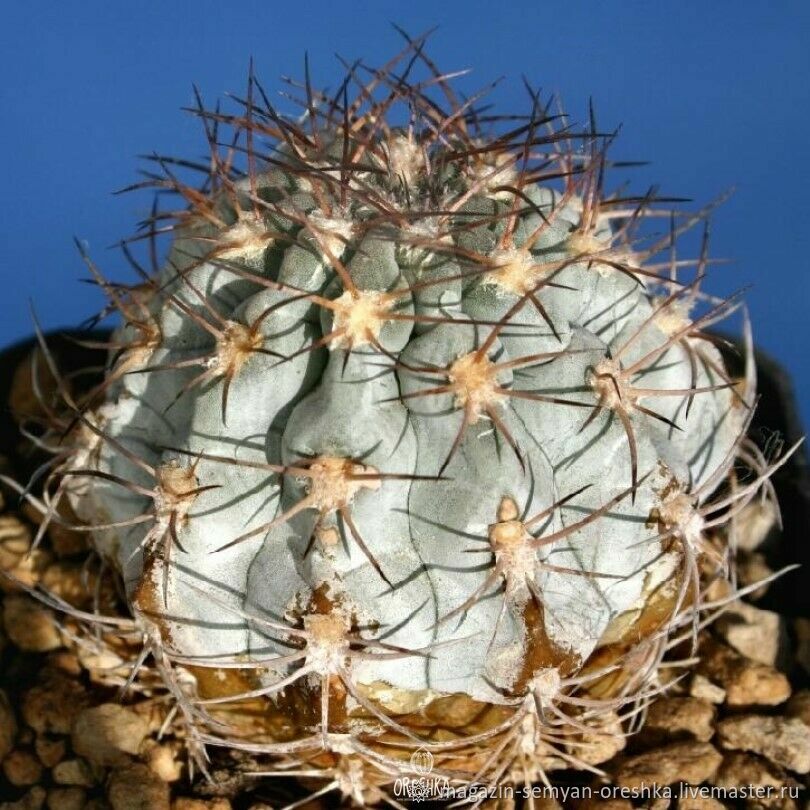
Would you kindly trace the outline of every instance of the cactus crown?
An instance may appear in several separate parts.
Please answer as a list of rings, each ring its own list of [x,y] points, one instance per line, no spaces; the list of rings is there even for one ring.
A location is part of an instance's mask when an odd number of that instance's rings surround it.
[[[661,658],[707,608],[707,580],[726,578],[728,555],[715,530],[760,492],[772,468],[743,439],[754,398],[753,374],[733,379],[708,328],[742,305],[705,294],[708,230],[694,260],[677,257],[678,237],[712,210],[680,215],[652,190],[638,197],[606,190],[612,133],[601,133],[593,119],[580,131],[531,89],[525,116],[490,116],[478,95],[463,100],[424,52],[424,38],[408,39],[405,49],[379,70],[355,63],[332,94],[293,82],[286,99],[302,107],[292,118],[277,111],[253,73],[236,114],[196,106],[211,152],[204,164],[159,157],[145,184],[180,196],[181,210],[154,213],[136,240],[172,233],[168,261],[144,271],[124,244],[141,281],[132,287],[106,281],[89,259],[87,265],[123,321],[112,339],[106,380],[75,411],[73,442],[46,487],[49,513],[63,496],[92,530],[96,549],[120,569],[135,620],[197,740],[295,758],[325,769],[358,802],[384,785],[392,767],[418,745],[433,751],[447,773],[511,779],[519,757],[532,779],[552,760],[588,766],[587,736],[632,719],[657,689]],[[729,475],[739,458],[755,471],[745,486]],[[262,720],[233,721],[258,701]],[[649,234],[649,221],[668,223],[662,236]],[[201,185],[182,179],[189,170],[203,173]]]

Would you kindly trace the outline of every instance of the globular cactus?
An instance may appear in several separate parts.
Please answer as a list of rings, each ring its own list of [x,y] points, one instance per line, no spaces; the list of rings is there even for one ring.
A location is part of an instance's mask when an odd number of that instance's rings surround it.
[[[180,195],[187,208],[153,216],[139,239],[170,230],[173,239],[166,262],[131,285],[110,284],[87,262],[123,322],[112,337],[106,379],[82,407],[71,400],[73,430],[45,493],[50,518],[63,497],[91,529],[95,548],[121,572],[135,623],[197,741],[278,757],[279,768],[323,769],[327,783],[360,803],[372,801],[415,749],[424,748],[448,779],[502,781],[544,778],[549,766],[590,767],[593,738],[624,735],[665,682],[659,671],[666,652],[688,638],[711,604],[708,587],[728,576],[729,547],[719,529],[753,497],[768,497],[769,465],[743,438],[754,403],[753,375],[732,379],[708,327],[741,307],[739,299],[719,300],[701,291],[707,268],[706,242],[692,261],[676,256],[677,237],[709,215],[670,213],[661,197],[605,191],[609,133],[576,128],[531,95],[526,116],[497,118],[480,113],[478,96],[463,102],[415,41],[380,71],[355,65],[333,95],[295,84],[304,112],[298,119],[278,113],[252,75],[238,114],[196,108],[212,151],[205,165],[156,158],[163,172],[146,182]],[[196,168],[205,174],[200,188],[178,174]],[[754,471],[743,482],[733,471],[740,462]],[[665,223],[653,236],[647,223]]]

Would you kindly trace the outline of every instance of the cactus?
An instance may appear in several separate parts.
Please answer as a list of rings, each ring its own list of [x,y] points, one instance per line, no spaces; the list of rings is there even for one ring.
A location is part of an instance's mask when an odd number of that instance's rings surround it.
[[[37,505],[55,521],[65,500],[91,531],[95,551],[119,570],[143,646],[180,709],[190,742],[270,755],[278,772],[323,772],[327,785],[359,803],[376,801],[415,750],[451,781],[525,781],[556,766],[593,768],[589,740],[621,737],[636,726],[647,701],[664,687],[663,660],[718,603],[709,587],[728,578],[731,543],[721,529],[754,497],[772,497],[767,481],[774,468],[744,437],[755,399],[752,364],[743,380],[731,377],[709,327],[743,306],[705,293],[708,229],[695,259],[677,257],[679,235],[706,221],[713,207],[681,215],[662,197],[605,191],[611,141],[593,122],[580,131],[529,91],[529,111],[522,117],[483,116],[477,96],[464,101],[424,53],[422,39],[413,39],[383,70],[353,66],[334,95],[314,90],[308,77],[292,91],[303,107],[299,118],[277,113],[252,73],[239,110],[231,116],[196,105],[211,151],[204,165],[161,158],[146,183],[181,196],[180,212],[154,213],[137,240],[172,232],[166,263],[145,271],[124,244],[140,281],[132,286],[108,282],[85,255],[88,267],[122,321],[110,341],[105,381],[80,403],[61,385],[73,424]],[[202,171],[201,186],[184,179],[186,171]]]

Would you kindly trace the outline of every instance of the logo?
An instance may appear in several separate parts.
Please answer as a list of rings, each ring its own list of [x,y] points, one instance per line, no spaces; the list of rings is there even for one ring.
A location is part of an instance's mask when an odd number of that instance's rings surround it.
[[[419,748],[411,754],[410,761],[410,767],[413,772],[421,776],[425,776],[431,773],[434,765],[434,758],[431,752],[423,748]]]
[[[411,754],[409,762],[409,769],[413,776],[402,776],[396,779],[394,785],[394,796],[399,797],[404,797],[413,802],[421,802],[453,798],[452,789],[446,776],[437,777],[433,775],[434,757],[432,753],[424,747],[420,747]]]

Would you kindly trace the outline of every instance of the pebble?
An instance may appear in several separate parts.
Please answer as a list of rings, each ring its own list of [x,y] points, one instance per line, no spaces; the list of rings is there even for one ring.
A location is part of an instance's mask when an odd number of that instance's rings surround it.
[[[133,711],[118,704],[108,703],[92,708],[84,709],[75,719],[71,734],[73,747],[77,754],[85,757],[92,762],[101,765],[112,765],[123,764],[129,761],[129,755],[137,754],[149,730],[148,722]]]
[[[0,569],[5,570],[14,569],[26,555],[30,548],[33,536],[31,528],[27,524],[14,514],[1,514],[0,519]]]
[[[43,765],[48,768],[52,768],[58,764],[64,757],[66,752],[66,744],[64,739],[52,739],[46,736],[38,735],[35,740],[34,747],[36,753]]]
[[[747,587],[763,581],[774,573],[772,568],[768,564],[765,555],[759,552],[752,552],[748,553],[742,552],[737,559],[737,573],[739,586]],[[761,599],[769,589],[771,583],[765,583],[749,593],[746,598],[755,602]]]
[[[52,520],[47,531],[51,546],[57,557],[61,558],[76,555],[89,550],[90,546],[88,534],[69,529]],[[66,523],[76,524],[80,522],[66,499],[62,499],[58,511]]]
[[[621,787],[634,788],[649,787],[654,783],[658,785],[669,785],[682,781],[695,785],[712,778],[719,768],[722,758],[719,752],[710,743],[689,741],[675,743],[631,757],[620,764],[615,774],[615,780]]]
[[[726,692],[726,705],[735,707],[748,706],[774,706],[785,702],[791,694],[790,684],[786,676],[771,666],[749,660],[731,648],[710,638],[700,649],[701,660],[697,666],[698,672],[724,688]]]
[[[760,609],[746,603],[740,602],[731,606],[717,621],[715,627],[717,631],[732,648],[750,660],[772,666],[776,664],[780,649],[785,637],[785,629],[781,617],[775,612]]]
[[[32,652],[46,652],[62,646],[62,637],[56,624],[53,612],[41,605],[26,594],[7,594],[4,601],[4,626],[9,639],[21,650]]]
[[[55,766],[52,771],[52,775],[54,780],[57,784],[71,786],[90,787],[97,781],[94,775],[93,770],[85,760],[75,758],[62,761]]]
[[[41,577],[41,586],[78,609],[92,609],[96,576],[91,576],[88,580],[88,575],[83,564],[64,560],[59,560],[48,565]]]
[[[26,724],[40,734],[48,733],[65,735],[70,733],[74,718],[83,709],[87,702],[87,695],[82,685],[77,681],[54,669],[46,669],[40,675],[40,683],[25,692],[22,701],[22,715]]]
[[[86,793],[83,789],[76,787],[63,787],[50,789],[47,796],[47,806],[49,810],[85,810],[86,804]]]
[[[45,802],[47,793],[45,789],[39,786],[35,786],[22,797],[19,801],[7,802],[3,802],[0,806],[0,810],[41,810]]]
[[[40,781],[43,769],[39,759],[31,752],[26,750],[18,749],[9,753],[4,759],[2,763],[3,772],[10,783],[18,787],[35,785]]]
[[[727,750],[742,750],[759,754],[774,763],[801,774],[810,773],[810,728],[797,718],[773,717],[753,714],[726,718],[718,724],[717,732],[720,745]]]
[[[90,673],[92,679],[98,670],[104,673],[108,671],[116,675],[122,674],[128,670],[126,662],[120,655],[101,641],[97,643],[87,645],[76,651],[78,658],[82,667]]]
[[[221,798],[209,800],[205,800],[190,798],[179,798],[174,800],[171,806],[172,810],[232,810],[231,802],[227,799]]]
[[[12,514],[2,514],[0,518],[0,571],[5,571],[25,585],[33,586],[38,582],[43,569],[50,560],[50,555],[40,548],[29,554],[32,541],[32,529],[18,517]],[[0,576],[0,590],[9,593],[19,593],[21,587],[5,577]]]
[[[130,709],[139,715],[148,725],[149,733],[158,733],[163,726],[166,718],[166,704],[156,701],[143,701],[134,704]],[[130,666],[126,667],[127,674],[129,674]]]
[[[692,697],[706,701],[713,704],[722,704],[726,698],[726,691],[721,687],[713,683],[708,678],[696,672],[692,677],[690,682],[689,693]]]
[[[37,346],[29,351],[14,369],[7,402],[3,404],[9,408],[14,419],[20,423],[34,416],[47,416],[46,403],[54,402],[53,396],[58,390],[58,383],[53,375],[41,349]]]
[[[714,733],[715,707],[707,701],[692,697],[665,697],[657,700],[650,706],[644,726],[639,736],[644,743],[657,743],[668,740],[688,738],[693,738],[703,742],[709,741]]]
[[[754,551],[762,544],[770,532],[777,524],[777,510],[772,500],[756,498],[743,509],[735,523],[735,538],[737,548],[746,551]]]
[[[177,755],[178,752],[168,745],[162,744],[154,744],[148,750],[145,759],[151,770],[165,782],[173,782],[178,780],[182,775],[183,767],[182,762]]]
[[[13,749],[14,743],[17,733],[17,725],[14,713],[4,691],[0,688],[0,761]]]
[[[138,763],[113,771],[108,784],[107,794],[112,810],[170,810],[170,797],[168,784],[164,782],[145,765]]]
[[[568,752],[580,760],[591,765],[598,765],[611,759],[626,747],[626,741],[620,720],[616,712],[606,712],[598,727],[601,731],[594,730],[594,733],[580,735],[579,739],[584,745],[571,744],[567,746]]]
[[[794,717],[800,719],[808,726],[810,726],[810,689],[805,689],[796,692],[787,703],[785,712],[788,717]]]
[[[60,649],[49,654],[47,659],[48,663],[53,669],[70,676],[74,679],[81,679],[82,673],[82,667],[76,652],[65,649]]]
[[[747,753],[732,753],[725,756],[714,782],[715,786],[728,790],[739,787],[752,785],[758,787],[779,789],[788,784],[796,785],[780,768],[761,758]],[[772,796],[771,801],[778,797]]]

